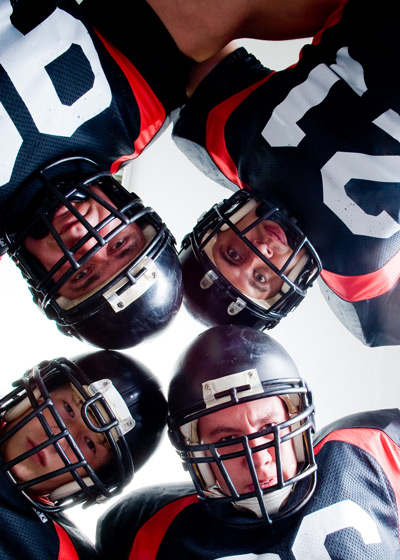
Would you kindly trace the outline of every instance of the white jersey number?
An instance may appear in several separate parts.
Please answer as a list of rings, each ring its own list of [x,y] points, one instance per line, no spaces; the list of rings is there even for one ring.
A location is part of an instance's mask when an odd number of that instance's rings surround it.
[[[347,528],[353,528],[357,530],[366,545],[380,543],[381,539],[375,522],[360,506],[349,500],[345,500],[309,514],[303,518],[291,550],[296,560],[332,560],[325,546],[326,537],[331,534]],[[222,557],[218,560],[227,560],[231,559],[238,560],[282,560],[277,553],[255,554],[251,553],[242,555]]]
[[[324,166],[321,170],[324,203],[337,215],[354,234],[378,238],[389,238],[400,230],[400,225],[384,210],[378,215],[369,215],[347,195],[345,188],[350,179],[361,179],[384,183],[400,183],[400,156],[394,155],[377,156],[354,153],[337,152]],[[342,79],[360,96],[367,91],[362,66],[349,55],[348,48],[344,47],[337,52],[336,63],[328,67],[322,63],[314,68],[304,82],[293,89],[288,95],[275,109],[262,132],[263,136],[272,147],[296,147],[306,135],[297,123],[298,123],[308,110],[318,105],[324,100],[335,83]],[[375,125],[379,127],[395,139],[400,141],[400,117],[394,110],[389,110],[373,121]]]
[[[19,95],[29,111],[35,125],[40,133],[63,137],[70,137],[78,127],[100,113],[110,105],[112,97],[111,89],[102,69],[96,50],[86,29],[81,22],[62,10],[57,9],[43,22],[25,36],[10,25],[9,17],[11,12],[10,2],[1,2],[0,7],[0,33],[3,46],[0,50],[0,63],[8,75]],[[80,46],[90,65],[94,76],[92,87],[71,105],[66,105],[61,102],[45,67],[66,52],[74,44]],[[18,152],[23,142],[21,136],[0,102],[0,146],[1,150],[0,185],[7,183],[10,178]]]

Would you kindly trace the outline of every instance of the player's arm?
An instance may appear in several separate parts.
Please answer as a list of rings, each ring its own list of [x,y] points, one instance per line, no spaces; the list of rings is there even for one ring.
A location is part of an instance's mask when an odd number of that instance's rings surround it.
[[[243,38],[249,38],[269,40],[283,40],[310,37],[320,30],[328,17],[344,0],[195,0],[147,0],[170,32],[181,51],[197,61],[202,61],[214,55],[232,40]]]

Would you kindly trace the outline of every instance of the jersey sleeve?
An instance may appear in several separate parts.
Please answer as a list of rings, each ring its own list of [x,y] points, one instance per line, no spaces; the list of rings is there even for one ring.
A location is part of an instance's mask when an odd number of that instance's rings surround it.
[[[153,92],[162,103],[167,114],[181,106],[186,99],[186,88],[189,71],[195,62],[180,52],[172,37],[156,14],[145,0],[135,0],[134,4],[127,9],[126,2],[118,0],[113,5],[113,9],[110,14],[110,5],[106,3],[100,3],[96,0],[83,0],[81,7],[88,20],[101,35],[105,37],[121,52],[125,54],[134,65],[150,86]],[[110,21],[113,13],[118,13],[118,21]]]
[[[100,518],[97,525],[96,538],[96,547],[102,559],[107,560],[111,558],[124,558],[137,557],[131,551],[137,537],[142,529],[145,533],[145,546],[139,545],[142,554],[145,547],[157,547],[169,525],[169,520],[157,517],[158,513],[183,498],[185,508],[187,496],[198,501],[194,491],[193,485],[171,484],[172,485],[148,487],[138,490],[124,497],[115,504],[104,514]],[[171,521],[172,521],[176,513],[174,506]],[[146,529],[150,523],[150,531]]]
[[[344,326],[364,344],[372,346],[400,345],[400,318],[397,312],[400,300],[400,174],[400,103],[393,93],[399,90],[399,73],[388,68],[397,64],[394,52],[394,26],[388,31],[387,13],[391,13],[395,22],[400,15],[399,4],[390,0],[384,0],[379,10],[369,9],[359,0],[349,0],[342,3],[309,45],[304,45],[297,63],[276,73],[265,68],[244,50],[236,51],[215,68],[200,85],[181,112],[173,130],[174,142],[194,164],[211,179],[232,190],[244,189],[288,212],[315,248],[322,262],[321,287],[327,303]]]
[[[335,290],[335,286],[330,286],[328,278],[321,278],[318,283],[322,294],[333,312],[350,333],[366,346],[375,347],[400,345],[400,324],[398,311],[400,307],[400,285],[398,279],[390,290],[378,295],[373,294],[368,298],[363,298],[355,301],[347,300],[339,295]]]
[[[345,429],[363,429],[380,431],[393,441],[394,445],[400,450],[400,413],[399,409],[381,409],[381,410],[362,412],[349,415],[333,422],[322,429],[318,432],[314,439],[315,446],[330,434],[338,430]]]
[[[318,433],[314,441],[314,451],[317,456],[322,453],[326,446],[336,442],[358,451],[354,454],[359,462],[359,467],[353,472],[358,473],[360,489],[364,484],[364,492],[362,496],[364,500],[370,493],[369,506],[379,508],[386,511],[387,517],[381,518],[382,527],[391,533],[391,537],[395,537],[397,547],[399,547],[400,514],[400,409],[384,409],[353,414],[334,422],[323,429]],[[343,479],[347,476],[344,468]],[[362,472],[365,467],[365,473]]]
[[[63,514],[48,515],[33,508],[23,495],[12,485],[4,473],[0,473],[0,521],[2,529],[2,534],[0,540],[0,559],[19,560],[25,559],[34,560],[97,560],[98,556],[93,545],[79,529]]]
[[[0,207],[2,211],[11,198],[17,199],[13,209],[6,214],[21,214],[34,198],[37,188],[31,178],[36,171],[60,159],[73,155],[90,158],[104,169],[116,173],[123,165],[139,156],[148,145],[166,129],[177,109],[184,101],[188,74],[193,62],[181,53],[164,26],[145,0],[136,0],[126,14],[127,2],[117,0],[112,4],[86,0],[79,5],[73,0],[51,0],[37,4],[26,0],[11,3],[5,2],[1,5],[3,26],[0,30],[2,57],[0,77],[0,102],[3,125],[0,129],[0,141],[3,147],[0,180]]]
[[[226,164],[221,161],[216,162],[210,155],[207,145],[207,125],[209,116],[217,106],[225,102],[228,104],[231,97],[242,92],[246,96],[248,88],[254,87],[272,73],[269,69],[263,67],[257,59],[243,48],[239,48],[222,61],[200,84],[191,98],[181,110],[174,124],[172,135],[175,144],[196,167],[211,179],[225,187],[236,190],[239,185],[232,177]]]
[[[56,514],[53,519],[54,523],[54,527],[58,537],[59,543],[59,560],[99,560],[99,556],[93,544],[65,514]]]

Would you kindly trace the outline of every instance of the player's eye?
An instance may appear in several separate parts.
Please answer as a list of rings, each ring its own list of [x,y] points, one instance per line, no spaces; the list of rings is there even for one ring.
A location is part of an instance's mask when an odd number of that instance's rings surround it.
[[[241,255],[234,249],[228,249],[227,254],[230,260],[236,263],[241,261]]]
[[[270,423],[264,424],[260,429],[260,431],[264,431],[269,430],[278,424],[276,422],[272,422]],[[268,433],[267,432],[266,436],[270,436],[272,434]]]
[[[96,453],[96,446],[93,441],[89,438],[85,436],[84,440],[88,448],[92,453]]]
[[[85,278],[89,272],[89,268],[84,268],[86,269],[79,270],[79,272],[73,277],[73,281],[76,282],[77,282]]]
[[[218,443],[222,443],[231,441],[235,441],[237,438],[237,436],[235,435],[228,435],[223,437],[218,440]]]
[[[254,279],[259,283],[265,283],[267,282],[267,278],[266,280],[265,276],[258,272],[255,272],[254,275]]]
[[[126,247],[129,240],[131,241],[129,247],[130,250],[134,250],[136,247],[136,242],[133,240],[128,236],[123,236],[125,237],[119,237],[115,239],[111,240],[107,246],[107,253],[111,255],[115,253],[120,253],[118,252],[122,249]]]
[[[126,238],[121,238],[117,240],[111,245],[111,250],[114,251],[118,250],[125,245],[126,241]]]
[[[68,414],[71,418],[74,418],[75,414],[73,409],[68,402],[64,401],[63,400],[63,404],[64,408]]]

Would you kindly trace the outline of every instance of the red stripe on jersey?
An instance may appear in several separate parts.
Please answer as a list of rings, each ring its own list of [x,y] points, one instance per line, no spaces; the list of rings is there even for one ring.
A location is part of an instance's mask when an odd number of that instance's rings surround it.
[[[387,434],[380,430],[364,428],[354,428],[350,429],[343,429],[332,432],[313,448],[316,456],[324,444],[330,441],[340,441],[345,442],[362,449],[372,456],[381,466],[384,473],[388,479],[395,495],[397,507],[398,518],[400,518],[400,449]]]
[[[206,146],[211,158],[224,175],[241,189],[248,190],[252,189],[239,178],[237,167],[228,152],[225,141],[224,132],[224,128],[227,120],[231,114],[241,103],[246,97],[261,85],[267,81],[275,72],[273,72],[260,81],[231,97],[215,107],[209,113],[206,128]],[[339,7],[326,21],[324,27],[314,38],[313,43],[318,43],[325,29],[334,25],[341,19],[344,6],[348,0],[344,0]],[[296,64],[291,65],[296,67]]]
[[[254,84],[236,94],[215,107],[210,112],[208,116],[206,128],[206,146],[211,158],[217,166],[227,178],[244,190],[251,190],[239,177],[237,168],[228,151],[226,146],[224,132],[226,121],[232,113],[241,103],[247,96],[264,83],[274,74],[272,73]]]
[[[400,277],[400,251],[380,269],[368,274],[357,276],[344,276],[323,270],[321,276],[325,282],[338,296],[347,301],[352,302],[367,300],[385,294],[395,286]]]
[[[123,162],[136,158],[148,144],[163,125],[166,116],[164,107],[155,95],[148,84],[143,77],[131,62],[117,49],[98,33],[98,35],[107,50],[119,66],[129,82],[140,112],[140,131],[138,136],[134,143],[134,152],[130,155],[124,156],[115,161],[110,170],[114,174]]]
[[[165,534],[174,518],[186,507],[194,503],[198,502],[198,496],[195,494],[181,498],[167,505],[160,510],[143,525],[138,532],[135,539],[129,556],[129,560],[155,560],[159,547],[163,539]]]
[[[68,534],[61,526],[54,522],[54,526],[56,530],[59,540],[59,551],[58,560],[79,560],[77,552]]]

